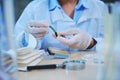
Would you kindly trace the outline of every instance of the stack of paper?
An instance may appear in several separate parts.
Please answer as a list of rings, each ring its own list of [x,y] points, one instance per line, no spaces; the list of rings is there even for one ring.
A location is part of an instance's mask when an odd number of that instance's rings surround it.
[[[18,70],[25,71],[27,71],[27,66],[34,66],[38,64],[43,58],[42,53],[43,55],[45,51],[43,50],[34,50],[34,49],[30,47],[27,47],[19,49],[15,52],[17,52],[17,60],[18,66]]]

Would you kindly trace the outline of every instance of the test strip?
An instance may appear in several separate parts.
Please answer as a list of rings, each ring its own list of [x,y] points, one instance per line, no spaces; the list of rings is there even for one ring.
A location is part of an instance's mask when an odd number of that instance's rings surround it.
[[[50,25],[49,27],[54,31],[56,38],[58,35],[58,34],[56,30],[53,26]]]

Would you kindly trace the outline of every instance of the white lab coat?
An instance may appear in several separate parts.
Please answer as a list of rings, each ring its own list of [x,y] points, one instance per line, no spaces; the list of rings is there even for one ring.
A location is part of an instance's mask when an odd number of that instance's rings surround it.
[[[107,10],[105,5],[101,2],[98,0],[86,0],[89,8],[83,11],[83,13],[79,19],[78,22],[73,21],[73,20],[64,13],[63,14],[57,6],[54,10],[50,11],[48,7],[49,2],[48,1],[50,0],[34,0],[26,7],[16,24],[15,29],[15,36],[18,36],[24,29],[29,21],[34,20],[46,20],[57,29],[58,33],[60,31],[67,30],[68,28],[77,27],[83,30],[95,39],[97,40],[97,44],[92,50],[94,49],[95,51],[95,47],[103,42],[104,32],[104,24],[103,22],[104,14],[106,11]],[[53,37],[54,32],[50,29],[49,28],[49,33],[46,35],[40,40],[39,41],[39,48],[42,48],[47,49],[49,47],[55,47],[67,50],[81,50],[79,49],[73,49],[68,46],[64,45],[58,41],[58,40]],[[20,41],[16,43],[21,43]]]

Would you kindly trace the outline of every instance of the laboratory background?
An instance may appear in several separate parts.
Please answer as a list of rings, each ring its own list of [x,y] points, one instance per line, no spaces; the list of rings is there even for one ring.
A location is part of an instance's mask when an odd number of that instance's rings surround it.
[[[13,33],[13,31],[15,24],[22,12],[29,2],[33,1],[31,0],[0,0],[0,80],[23,80],[21,79],[20,79],[19,74],[17,62],[18,62],[17,60],[18,56],[16,51],[15,41]],[[105,26],[105,38],[104,43],[101,44],[97,50],[98,53],[102,53],[105,55],[99,55],[100,59],[99,57],[100,63],[98,60],[97,64],[99,65],[100,64],[104,64],[104,68],[100,65],[97,70],[97,76],[95,80],[120,80],[120,60],[119,62],[120,56],[120,0],[101,0],[104,2],[108,9],[108,13],[105,17],[105,22],[104,20]],[[102,59],[104,59],[105,62],[102,63],[101,60]],[[84,79],[80,79],[80,76],[79,79],[74,79],[77,80],[82,80]],[[50,75],[46,75],[46,77],[48,76]],[[51,79],[55,79],[53,78],[51,77]],[[26,74],[28,73],[23,72]],[[43,74],[45,74],[44,71]],[[89,76],[88,74],[87,76]],[[64,80],[64,78],[62,79]],[[31,72],[32,74],[32,71]],[[77,75],[78,77],[78,74]]]

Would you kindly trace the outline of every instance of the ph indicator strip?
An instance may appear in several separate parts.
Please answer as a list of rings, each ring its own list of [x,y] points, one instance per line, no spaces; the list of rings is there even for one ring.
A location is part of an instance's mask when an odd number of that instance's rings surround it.
[[[57,30],[51,25],[49,27],[54,31],[56,38],[58,35]]]

